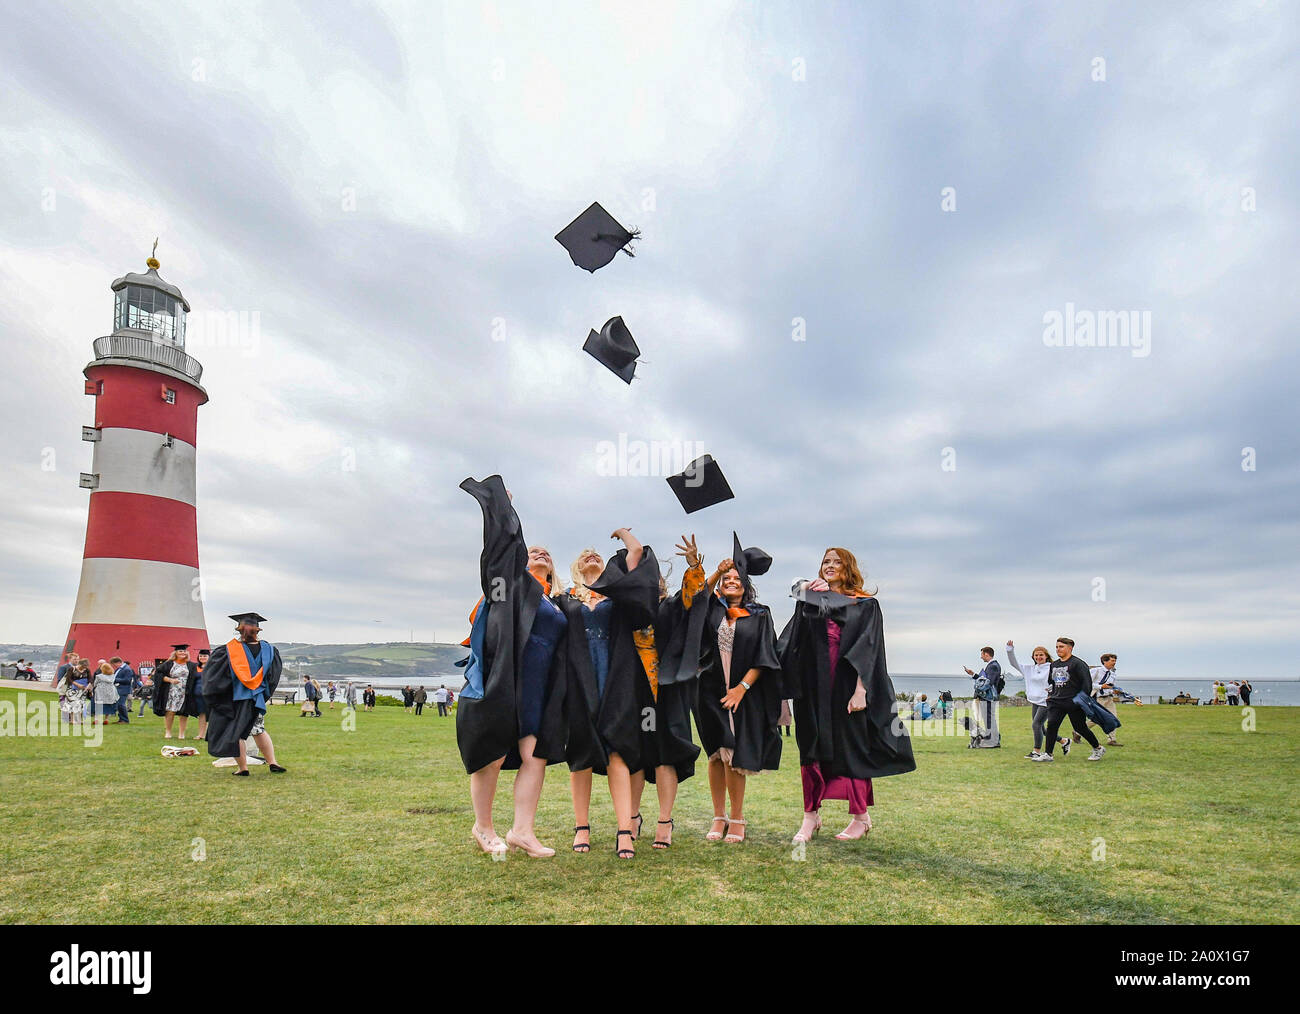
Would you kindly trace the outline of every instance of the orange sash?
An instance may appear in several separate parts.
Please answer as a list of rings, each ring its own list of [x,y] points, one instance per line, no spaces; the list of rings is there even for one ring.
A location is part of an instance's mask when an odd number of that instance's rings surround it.
[[[236,676],[242,684],[250,690],[255,690],[261,685],[264,675],[263,670],[260,666],[255,674],[251,673],[247,655],[239,638],[233,638],[227,645],[229,662]]]

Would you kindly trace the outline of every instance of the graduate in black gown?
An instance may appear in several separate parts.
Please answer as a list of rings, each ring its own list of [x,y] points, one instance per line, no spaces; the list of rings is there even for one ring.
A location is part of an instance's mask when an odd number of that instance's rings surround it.
[[[653,702],[633,632],[653,624],[657,613],[659,570],[652,549],[642,546],[627,528],[618,528],[611,535],[625,545],[607,564],[594,549],[584,549],[570,568],[574,586],[558,601],[568,620],[566,684],[567,755],[575,817],[574,852],[587,852],[590,848],[589,810],[593,774],[606,775],[617,824],[615,851],[619,858],[634,858],[637,830],[633,812],[632,775],[643,770],[643,719]]]
[[[733,559],[723,560],[706,584],[713,594],[707,595],[702,634],[703,650],[696,702],[696,721],[704,751],[709,757],[709,778],[715,818],[706,840],[744,841],[746,823],[742,810],[747,776],[778,769],[782,745],[778,729],[782,695],[776,637],[771,612],[757,601],[750,576],[766,573],[772,558],[757,548],[741,549],[738,537],[733,533]]]
[[[551,556],[543,546],[527,546],[509,493],[498,474],[481,481],[468,478],[459,485],[479,502],[485,526],[479,572],[483,596],[471,615],[470,654],[466,662],[466,683],[456,711],[457,743],[468,775],[475,818],[471,836],[484,852],[495,853],[520,849],[533,857],[552,857],[554,850],[540,843],[535,834],[535,817],[547,765],[565,760],[564,695],[564,646],[567,640],[565,615],[551,597],[557,583]],[[492,806],[501,769],[517,770],[514,786],[514,825],[502,840],[494,830]]]
[[[836,838],[847,841],[864,836],[872,826],[867,807],[874,804],[872,779],[909,772],[916,768],[910,739],[895,713],[896,694],[886,666],[881,608],[875,595],[864,591],[862,573],[852,552],[839,546],[826,549],[816,581],[795,583],[796,607],[779,641],[787,698],[792,698],[797,743],[799,747],[804,800],[804,820],[793,840],[807,843],[821,827],[820,808],[824,799],[846,799],[852,821]]]
[[[287,770],[277,763],[273,741],[263,725],[267,707],[279,683],[283,663],[278,649],[273,645],[259,640],[260,626],[267,619],[254,612],[230,615],[236,622],[237,637],[213,649],[205,668],[203,690],[208,716],[208,752],[213,757],[234,757],[238,760],[235,775],[248,776],[246,739],[253,738],[272,773],[283,773]]]
[[[677,552],[689,563],[679,591],[668,596],[666,576],[659,579],[660,600],[654,625],[634,631],[634,641],[642,661],[651,696],[649,716],[643,723],[643,771],[632,776],[635,831],[640,832],[640,804],[646,780],[655,785],[659,811],[653,847],[659,849],[671,848],[674,823],[672,815],[679,784],[693,776],[700,749],[693,739],[691,714],[695,696],[699,664],[699,648],[704,608],[694,611],[699,620],[691,652],[686,651],[692,604],[702,597],[706,579],[693,537],[683,536]]]
[[[200,714],[196,696],[198,689],[197,666],[189,657],[187,644],[176,644],[170,657],[155,668],[154,685],[156,689],[153,700],[153,709],[155,714],[165,719],[165,738],[171,740],[174,716],[180,716],[179,727],[179,739],[186,739],[188,718]]]

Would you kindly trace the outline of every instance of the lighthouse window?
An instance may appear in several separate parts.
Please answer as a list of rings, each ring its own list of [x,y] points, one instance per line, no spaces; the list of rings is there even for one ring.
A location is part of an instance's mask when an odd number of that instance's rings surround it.
[[[169,295],[143,286],[128,286],[118,291],[116,309],[116,327],[146,331],[169,343],[176,344],[183,342],[183,331],[177,332],[177,300]]]
[[[174,405],[175,403],[176,393],[174,389],[165,389],[164,398],[167,404]]]

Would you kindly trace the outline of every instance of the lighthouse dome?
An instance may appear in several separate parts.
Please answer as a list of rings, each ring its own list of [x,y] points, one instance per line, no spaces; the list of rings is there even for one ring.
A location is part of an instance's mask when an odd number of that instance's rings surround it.
[[[111,287],[115,294],[114,333],[129,332],[145,332],[156,341],[182,348],[185,343],[185,316],[190,310],[190,306],[178,287],[164,280],[158,273],[159,263],[152,256],[148,261],[148,271],[144,273],[128,273],[113,282]]]

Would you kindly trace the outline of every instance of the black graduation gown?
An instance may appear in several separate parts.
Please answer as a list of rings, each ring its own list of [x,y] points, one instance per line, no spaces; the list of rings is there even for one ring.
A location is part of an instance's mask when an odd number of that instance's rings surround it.
[[[237,678],[230,664],[228,646],[224,644],[214,647],[204,670],[204,696],[208,717],[207,740],[209,755],[216,757],[238,757],[240,743],[249,736],[258,716],[252,700],[233,700],[234,686]],[[279,683],[283,664],[278,648],[273,647],[269,671],[264,674],[265,695],[268,704]]]
[[[696,698],[696,721],[704,751],[710,756],[723,747],[733,750],[732,767],[750,771],[778,770],[782,744],[778,728],[782,696],[781,668],[771,613],[762,604],[750,603],[745,606],[751,615],[736,619],[729,683],[724,685],[717,635],[718,626],[726,614],[726,608],[718,597],[706,589],[700,593],[707,598],[707,611],[704,621],[702,662]],[[755,667],[763,672],[734,713],[734,735],[729,720],[730,714],[720,703],[728,688],[736,686]]]
[[[818,764],[824,777],[876,778],[910,772],[916,767],[910,738],[895,713],[896,694],[886,666],[881,609],[877,598],[869,597],[822,612],[816,605],[799,602],[779,641],[787,698],[793,698],[793,715],[801,765]],[[840,651],[836,677],[832,687],[827,636],[827,618],[841,624]],[[860,678],[867,694],[866,710],[849,715],[846,708]]]
[[[609,633],[609,667],[602,696],[591,661],[581,601],[568,593],[556,600],[567,617],[566,685],[567,759],[571,771],[591,769],[597,774],[606,775],[609,754],[617,753],[632,773],[643,770],[643,725],[647,711],[654,703],[632,633],[653,624],[657,611],[660,569],[652,549],[646,545],[639,565],[629,573],[626,564],[627,549],[618,550],[591,588],[610,599],[612,606]]]
[[[519,674],[524,651],[543,592],[541,584],[527,571],[527,548],[518,519],[499,474],[480,481],[468,478],[459,485],[479,503],[483,515],[484,533],[480,565],[481,586],[484,598],[478,609],[486,609],[483,668],[484,691],[481,700],[460,695],[456,712],[457,743],[465,770],[470,774],[504,757],[506,770],[520,767],[518,718],[523,690]],[[563,669],[564,639],[555,649],[534,756],[544,758],[548,764],[565,760]]]
[[[655,646],[659,663],[657,696],[653,695],[654,723],[646,732],[643,745],[645,773],[648,782],[655,783],[655,767],[668,766],[674,767],[679,784],[693,776],[700,749],[693,739],[692,716],[699,666],[699,635],[707,608],[707,588],[695,596],[691,613],[683,608],[681,591],[660,601],[654,627]],[[699,616],[695,640],[689,642],[688,631],[692,615]]]
[[[159,716],[164,716],[172,684],[165,682],[161,674],[171,675],[170,668],[175,663],[167,661],[155,669],[153,676],[155,688],[152,705],[154,713]],[[182,709],[173,714],[191,717],[201,714],[195,692],[197,665],[193,661],[186,663],[188,671]]]

